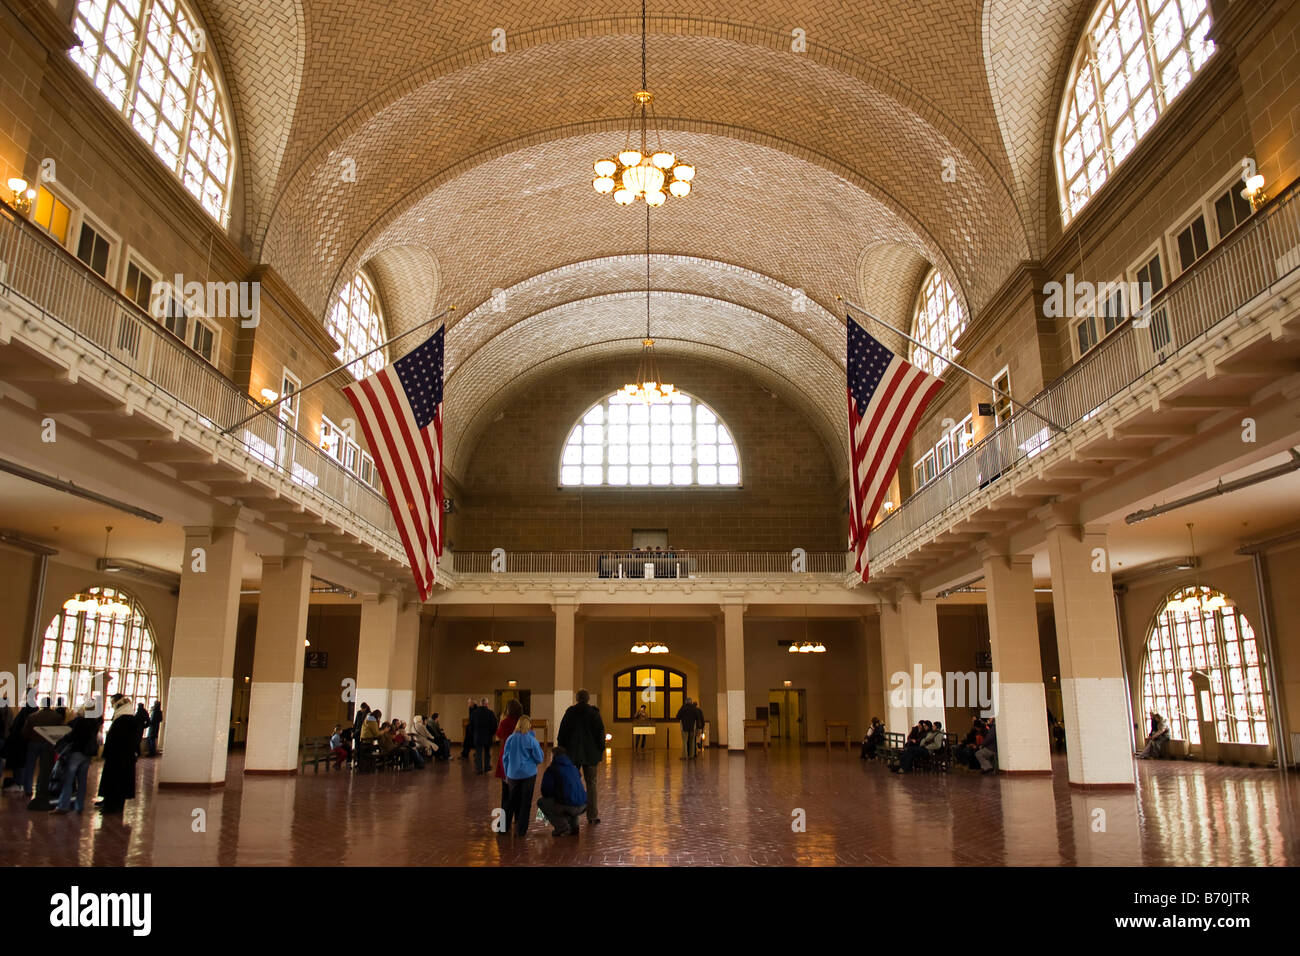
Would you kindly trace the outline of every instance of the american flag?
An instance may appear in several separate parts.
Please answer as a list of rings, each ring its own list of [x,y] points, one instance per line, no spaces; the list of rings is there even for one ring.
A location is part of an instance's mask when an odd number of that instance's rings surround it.
[[[851,546],[855,556],[855,570],[864,582],[869,578],[867,539],[900,459],[926,407],[944,383],[897,356],[848,316],[847,387],[849,430],[851,442],[850,516]]]
[[[442,552],[443,485],[442,480],[442,418],[444,339],[445,326],[405,356],[367,378],[342,389],[355,410],[372,453],[410,563],[421,601],[427,600],[435,582],[437,561]]]

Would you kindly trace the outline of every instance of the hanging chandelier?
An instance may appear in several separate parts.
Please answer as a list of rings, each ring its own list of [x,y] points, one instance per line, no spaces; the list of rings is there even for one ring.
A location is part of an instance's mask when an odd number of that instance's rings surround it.
[[[493,605],[491,611],[492,616],[491,620],[489,640],[485,641],[481,641],[476,644],[475,651],[492,654],[506,654],[511,653],[511,648],[508,642],[495,640],[495,606]]]
[[[630,649],[630,653],[637,654],[664,654],[669,653],[669,648],[661,642],[652,642],[651,637],[651,632],[650,609],[647,607],[647,630],[646,641],[635,643]]]
[[[804,610],[804,640],[792,642],[788,649],[788,653],[826,653],[827,649],[825,645],[820,641],[813,641],[809,639],[808,630],[808,622],[807,609],[805,605]]]
[[[680,199],[690,193],[696,170],[691,164],[680,161],[673,152],[664,149],[652,108],[653,94],[647,90],[646,71],[646,6],[642,2],[642,27],[641,88],[634,96],[635,104],[624,147],[616,156],[598,159],[593,165],[594,172],[593,187],[599,195],[612,195],[618,205],[630,205],[640,198],[650,207],[662,206],[669,194]],[[653,152],[649,148],[649,130],[652,126],[657,147]],[[638,129],[639,119],[640,149],[632,145],[633,133]]]
[[[63,608],[66,613],[75,614],[82,612],[117,618],[131,617],[134,612],[133,607],[116,596],[116,591],[112,596],[103,589],[98,589],[98,594],[80,593],[64,602]],[[106,530],[104,566],[108,564],[109,543],[112,527],[107,525]]]
[[[653,349],[654,341],[650,334],[651,299],[650,211],[647,207],[646,215],[646,331],[642,346],[636,377],[632,383],[626,384],[620,392],[628,402],[634,401],[649,405],[671,401],[676,391],[673,385],[661,381]]]
[[[1200,584],[1199,562],[1196,557],[1192,522],[1187,524],[1193,559],[1197,569],[1195,586],[1182,589],[1167,603],[1166,610],[1178,613],[1203,614],[1235,608],[1235,602],[1216,592]]]

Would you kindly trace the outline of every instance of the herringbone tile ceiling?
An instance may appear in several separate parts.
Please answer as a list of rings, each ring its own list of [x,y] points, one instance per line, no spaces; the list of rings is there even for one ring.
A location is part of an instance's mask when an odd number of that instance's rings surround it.
[[[464,404],[447,412],[451,446],[510,377],[581,349],[637,349],[644,290],[644,207],[619,208],[590,189],[591,161],[620,149],[640,71],[640,7],[634,0],[437,2],[422,0],[197,0],[220,55],[237,116],[246,241],[285,276],[311,310],[323,316],[335,291],[360,267],[376,279],[392,331],[413,327],[453,302],[459,307],[449,323],[448,392]],[[1050,135],[1076,32],[1091,0],[750,0],[656,0],[649,4],[648,69],[664,143],[699,167],[694,194],[653,212],[654,287],[672,347],[756,369],[827,423],[842,418],[842,322],[835,296],[854,297],[889,321],[907,325],[918,285],[932,264],[946,274],[977,313],[1019,261],[1040,254],[1051,196]]]

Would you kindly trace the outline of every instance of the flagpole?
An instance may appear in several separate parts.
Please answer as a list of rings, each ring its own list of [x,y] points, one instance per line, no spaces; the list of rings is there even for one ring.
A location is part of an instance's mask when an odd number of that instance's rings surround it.
[[[901,336],[926,352],[936,357],[989,388],[996,394],[1006,398],[1009,402],[1044,422],[1057,432],[1064,434],[1066,430],[1031,407],[1021,402],[989,381],[975,374],[968,369],[949,358],[942,355],[923,343],[880,319],[862,307],[837,295],[837,299],[869,319]],[[846,315],[846,319],[853,321],[852,316]]]
[[[222,435],[228,435],[237,428],[275,408],[295,396],[300,395],[310,388],[322,382],[359,361],[385,348],[389,345],[426,326],[441,320],[449,313],[455,311],[455,305],[450,305],[447,309],[430,319],[392,337],[372,349],[329,371],[289,394],[281,396],[275,401],[267,404],[257,411],[249,415],[222,431]]]

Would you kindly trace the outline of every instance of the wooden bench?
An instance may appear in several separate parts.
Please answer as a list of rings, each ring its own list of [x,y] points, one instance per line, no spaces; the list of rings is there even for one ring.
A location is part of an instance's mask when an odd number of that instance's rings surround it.
[[[301,757],[300,772],[305,771],[305,767],[310,763],[313,767],[314,772],[318,773],[320,764],[325,763],[327,771],[331,769],[334,758],[330,745],[330,737],[326,736],[304,737],[301,749]]]
[[[876,759],[884,761],[889,764],[896,762],[901,756],[906,740],[906,734],[895,732],[885,732],[883,741],[877,747],[875,753]]]

